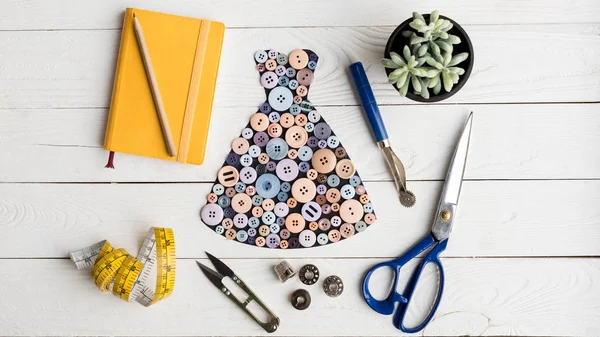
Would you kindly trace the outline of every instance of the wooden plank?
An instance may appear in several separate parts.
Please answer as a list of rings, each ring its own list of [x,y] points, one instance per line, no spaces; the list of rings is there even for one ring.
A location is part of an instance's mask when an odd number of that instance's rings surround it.
[[[444,14],[450,16],[462,24],[510,24],[598,22],[600,10],[594,0],[556,1],[528,0],[526,6],[517,1],[482,1],[456,0],[451,3],[441,0],[428,1],[425,5],[422,1],[412,0],[404,1],[400,6],[397,1],[385,0],[367,2],[359,0],[336,0],[330,1],[308,0],[293,8],[294,15],[290,15],[290,4],[283,0],[272,0],[266,5],[251,1],[228,0],[216,1],[154,0],[131,0],[126,3],[116,0],[93,1],[84,3],[76,0],[49,1],[45,0],[28,0],[26,1],[9,1],[3,4],[3,9],[0,13],[0,30],[63,29],[116,29],[121,27],[122,22],[121,17],[125,7],[134,7],[223,21],[229,27],[330,26],[385,25],[397,25],[410,16],[413,9],[425,13],[437,8]]]
[[[178,258],[193,258],[202,256],[205,250],[223,257],[271,258],[276,257],[394,257],[406,250],[429,232],[441,187],[439,182],[415,182],[410,186],[419,201],[412,209],[400,208],[392,183],[371,183],[365,183],[379,220],[372,227],[348,240],[316,249],[282,250],[275,252],[225,240],[200,221],[199,212],[211,185],[205,184],[0,184],[0,228],[5,239],[0,247],[0,258],[64,257],[69,252],[105,239],[134,252],[150,226],[165,226],[174,228],[178,244]],[[600,181],[468,181],[464,183],[455,227],[445,257],[500,256],[600,256],[600,228],[597,211],[600,200]]]
[[[76,270],[68,260],[1,260],[0,267],[3,271],[3,285],[0,290],[2,316],[0,330],[1,335],[145,335],[179,336],[188,335],[254,336],[267,334],[215,288],[201,273],[193,260],[178,260],[176,288],[171,297],[147,310],[135,303],[127,304],[112,296],[100,294],[89,279],[88,272]],[[443,297],[436,315],[420,336],[516,336],[596,336],[600,328],[600,292],[596,291],[600,278],[600,259],[565,259],[561,258],[517,259],[494,258],[490,259],[443,259],[446,281]],[[335,274],[341,277],[347,289],[339,298],[329,298],[322,292],[320,284],[309,288],[313,304],[304,312],[296,311],[288,302],[289,293],[303,286],[296,277],[282,285],[272,272],[273,260],[242,259],[225,261],[281,319],[281,325],[276,334],[311,336],[397,336],[403,334],[392,326],[392,317],[377,314],[366,305],[359,291],[364,271],[381,260],[332,259],[320,260],[289,260],[297,268],[306,263],[316,263],[323,276]],[[429,308],[426,297],[434,291],[436,272],[423,274],[409,313],[414,315]],[[370,283],[374,290],[386,286],[384,275]],[[403,282],[410,273],[403,273]]]
[[[461,91],[444,103],[581,102],[600,102],[600,85],[595,75],[600,66],[600,24],[573,24],[569,25],[479,25],[466,27],[475,45],[475,66],[469,81]],[[379,64],[385,43],[394,27],[323,27],[319,28],[270,28],[228,30],[226,34],[215,102],[216,106],[256,106],[265,99],[264,92],[260,86],[252,55],[256,49],[274,47],[284,52],[300,47],[313,49],[321,58],[311,90],[311,100],[317,105],[358,105],[347,72],[348,65],[359,60],[364,63],[380,104],[406,104],[415,102],[400,97],[388,83],[384,70]],[[0,79],[0,108],[70,108],[107,107],[109,103],[120,31],[85,31],[52,31],[0,32],[0,48],[3,52]],[[569,67],[557,67],[565,60],[569,60]],[[523,53],[538,56],[522,57]]]
[[[466,179],[600,179],[600,156],[595,145],[600,143],[600,117],[597,113],[598,104],[576,104],[572,105],[521,105],[427,106],[381,107],[393,147],[406,166],[409,180],[443,180],[458,135],[469,111],[474,111],[474,124],[466,174]],[[213,181],[228,152],[232,140],[239,135],[255,108],[242,108],[216,108],[213,115],[206,160],[202,166],[186,165],[121,154],[116,155],[116,170],[104,169],[109,152],[102,150],[107,114],[106,109],[8,110],[0,111],[0,162],[5,163],[0,171],[0,182],[52,182]],[[383,158],[377,147],[359,107],[324,107],[319,110],[338,135],[356,164],[363,180],[392,180]]]

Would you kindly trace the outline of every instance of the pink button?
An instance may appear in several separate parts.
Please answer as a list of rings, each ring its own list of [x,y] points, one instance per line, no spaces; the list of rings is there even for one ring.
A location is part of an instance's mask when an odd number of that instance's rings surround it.
[[[263,87],[267,89],[271,89],[278,85],[278,77],[275,73],[271,71],[266,71],[268,72],[265,72],[261,75],[260,82]]]
[[[299,71],[298,72],[296,78],[300,85],[308,86],[313,82],[314,78],[314,74],[310,69],[306,68]]]

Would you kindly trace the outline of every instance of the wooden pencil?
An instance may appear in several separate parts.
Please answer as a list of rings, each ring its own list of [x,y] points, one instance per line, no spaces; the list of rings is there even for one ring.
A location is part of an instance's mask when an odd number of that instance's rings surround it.
[[[170,128],[164,106],[161,98],[157,80],[153,70],[151,59],[145,39],[142,27],[134,13],[133,15],[134,19],[134,29],[139,48],[142,58],[145,70],[153,98],[155,107],[157,112],[162,132],[166,145],[169,156],[173,157],[177,155],[177,151],[175,147]]]

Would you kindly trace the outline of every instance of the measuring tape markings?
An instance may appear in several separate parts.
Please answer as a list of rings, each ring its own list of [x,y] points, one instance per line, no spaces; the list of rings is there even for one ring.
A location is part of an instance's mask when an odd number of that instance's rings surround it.
[[[130,255],[123,249],[114,249],[108,241],[104,240],[85,248],[69,253],[71,259],[78,269],[93,267],[90,275],[102,293],[111,292],[116,296],[129,302],[133,299],[145,306],[149,306],[171,295],[174,289],[176,269],[175,239],[172,229],[166,228],[152,228],[148,231],[136,258]],[[156,283],[154,292],[147,284],[152,270],[156,265]]]

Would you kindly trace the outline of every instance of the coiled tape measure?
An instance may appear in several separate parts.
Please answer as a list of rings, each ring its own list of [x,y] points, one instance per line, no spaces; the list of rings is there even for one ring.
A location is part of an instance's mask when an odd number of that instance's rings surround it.
[[[147,307],[160,301],[170,296],[174,289],[176,270],[176,259],[174,235],[172,229],[153,227],[147,233],[137,256],[133,257],[123,248],[114,249],[106,239],[91,246],[69,253],[70,258],[78,269],[92,267],[91,276],[98,288],[104,293],[112,292],[116,296],[128,302],[134,300]],[[156,270],[156,284],[154,289],[147,285],[153,270]]]

